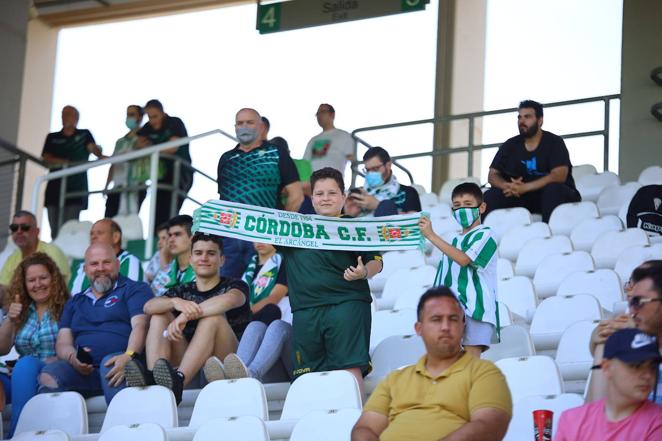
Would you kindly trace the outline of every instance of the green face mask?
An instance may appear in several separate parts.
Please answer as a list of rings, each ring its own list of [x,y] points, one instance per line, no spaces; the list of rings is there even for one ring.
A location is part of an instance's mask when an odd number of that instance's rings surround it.
[[[469,228],[480,216],[479,207],[461,207],[453,210],[453,216],[463,229]]]

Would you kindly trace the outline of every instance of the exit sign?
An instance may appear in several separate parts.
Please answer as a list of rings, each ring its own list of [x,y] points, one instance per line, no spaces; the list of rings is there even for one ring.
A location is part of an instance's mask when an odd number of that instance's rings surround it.
[[[331,24],[415,11],[424,10],[430,0],[293,0],[258,6],[257,21],[257,29],[262,34]]]

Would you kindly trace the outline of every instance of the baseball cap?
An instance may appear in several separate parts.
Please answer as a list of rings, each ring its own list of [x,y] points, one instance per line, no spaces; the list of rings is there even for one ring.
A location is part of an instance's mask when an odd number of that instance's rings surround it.
[[[640,331],[640,330],[633,328],[618,330],[607,339],[605,346],[603,358],[608,359],[616,358],[626,363],[633,364],[651,360],[658,362],[662,360],[656,338]]]

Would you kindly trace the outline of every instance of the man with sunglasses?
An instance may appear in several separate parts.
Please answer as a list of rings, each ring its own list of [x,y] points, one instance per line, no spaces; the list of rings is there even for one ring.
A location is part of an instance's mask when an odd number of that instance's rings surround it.
[[[625,287],[626,294],[629,307],[629,315],[623,314],[609,320],[602,321],[594,331],[591,338],[591,351],[594,356],[594,364],[598,365],[602,361],[605,341],[615,332],[621,329],[634,327],[647,334],[657,337],[658,346],[662,340],[662,260],[651,260],[643,263],[635,269]],[[589,402],[604,398],[607,390],[607,384],[604,376],[599,370],[592,373],[588,389],[586,401]],[[658,372],[657,385],[650,397],[658,403],[662,404],[662,372]],[[659,350],[662,352],[662,345]]]
[[[56,245],[47,243],[39,240],[39,230],[34,214],[21,210],[14,215],[12,222],[9,227],[12,239],[18,248],[8,258],[0,272],[0,284],[7,285],[9,284],[16,268],[22,260],[36,252],[42,252],[50,256],[57,265],[61,272],[66,282],[70,279],[70,271],[67,258],[63,253]]]

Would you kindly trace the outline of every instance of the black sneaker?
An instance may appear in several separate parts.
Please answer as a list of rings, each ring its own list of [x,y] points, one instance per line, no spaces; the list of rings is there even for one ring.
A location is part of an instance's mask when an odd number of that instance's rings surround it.
[[[124,372],[126,383],[128,387],[144,387],[155,384],[153,376],[150,371],[148,371],[143,363],[139,360],[135,358],[131,358],[124,367]]]
[[[153,375],[155,383],[170,389],[173,393],[178,406],[182,400],[183,385],[184,379],[184,375],[180,372],[174,369],[167,360],[163,358],[156,360],[153,370]]]

